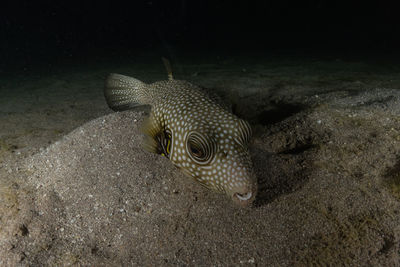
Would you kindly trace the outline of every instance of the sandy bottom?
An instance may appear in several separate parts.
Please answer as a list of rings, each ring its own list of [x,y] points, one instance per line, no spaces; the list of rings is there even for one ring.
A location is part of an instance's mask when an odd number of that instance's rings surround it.
[[[301,266],[314,264],[327,265],[363,265],[400,266],[400,68],[393,66],[379,67],[362,62],[324,61],[279,61],[266,63],[222,62],[214,64],[184,64],[179,77],[215,90],[233,103],[234,112],[250,121],[255,132],[251,147],[251,151],[260,189],[254,206],[244,209],[237,207],[226,197],[203,188],[186,177],[165,158],[144,151],[141,145],[143,136],[138,129],[146,114],[141,110],[113,113],[107,108],[102,95],[102,82],[107,72],[120,72],[149,82],[165,78],[162,66],[139,64],[129,68],[70,71],[53,75],[10,78],[1,88],[4,92],[0,101],[0,244],[0,266],[58,266],[71,264],[92,265],[138,265],[143,266],[178,265],[209,266],[214,265]]]

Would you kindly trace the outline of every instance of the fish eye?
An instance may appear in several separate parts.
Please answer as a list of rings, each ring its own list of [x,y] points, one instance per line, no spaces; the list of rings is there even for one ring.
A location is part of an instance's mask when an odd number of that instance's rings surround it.
[[[199,164],[203,165],[209,163],[213,158],[216,149],[214,143],[203,135],[199,133],[195,132],[193,132],[188,135],[188,137],[186,145],[189,156],[193,161]]]
[[[194,156],[198,158],[200,158],[204,157],[204,151],[203,153],[202,148],[198,147],[195,143],[190,143],[188,144],[190,153]]]

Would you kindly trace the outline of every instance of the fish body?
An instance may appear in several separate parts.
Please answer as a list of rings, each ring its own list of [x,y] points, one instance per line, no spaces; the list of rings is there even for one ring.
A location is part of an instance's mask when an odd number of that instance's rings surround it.
[[[148,84],[142,82],[134,78],[118,74],[110,74],[105,83],[105,97],[110,108],[114,110],[122,110],[129,109],[138,105],[148,105],[152,107],[149,118],[144,122],[142,129],[146,136],[144,147],[149,151],[163,155],[168,158],[185,173],[206,187],[227,194],[237,203],[243,206],[251,204],[255,197],[257,190],[257,184],[248,149],[248,145],[251,135],[251,129],[248,123],[234,115],[201,88],[186,81],[172,79]]]

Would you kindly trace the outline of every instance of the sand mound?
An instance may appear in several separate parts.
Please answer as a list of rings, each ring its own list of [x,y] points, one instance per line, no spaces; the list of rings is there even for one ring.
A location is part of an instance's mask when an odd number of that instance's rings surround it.
[[[224,196],[206,190],[183,175],[165,158],[145,152],[141,147],[142,139],[138,127],[145,114],[138,112],[115,113],[92,121],[78,128],[45,150],[28,159],[21,171],[26,175],[25,193],[13,194],[12,185],[2,186],[8,195],[0,192],[7,205],[14,201],[13,207],[0,206],[5,212],[1,222],[0,233],[2,237],[0,256],[4,264],[62,265],[78,263],[85,265],[204,265],[231,265],[248,264],[285,266],[311,264],[394,264],[399,262],[400,219],[398,159],[400,149],[399,94],[391,89],[357,95],[329,95],[309,98],[310,107],[272,126],[261,127],[252,147],[252,154],[260,185],[260,192],[254,208],[240,209]]]

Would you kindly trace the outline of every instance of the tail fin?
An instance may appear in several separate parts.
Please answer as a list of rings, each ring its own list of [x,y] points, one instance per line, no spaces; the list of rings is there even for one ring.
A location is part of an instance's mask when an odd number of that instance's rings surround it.
[[[107,78],[105,82],[104,94],[108,105],[112,110],[117,111],[121,111],[125,110],[130,109],[137,106],[147,104],[143,102],[144,93],[146,89],[146,84],[134,78],[118,74],[111,73]]]

